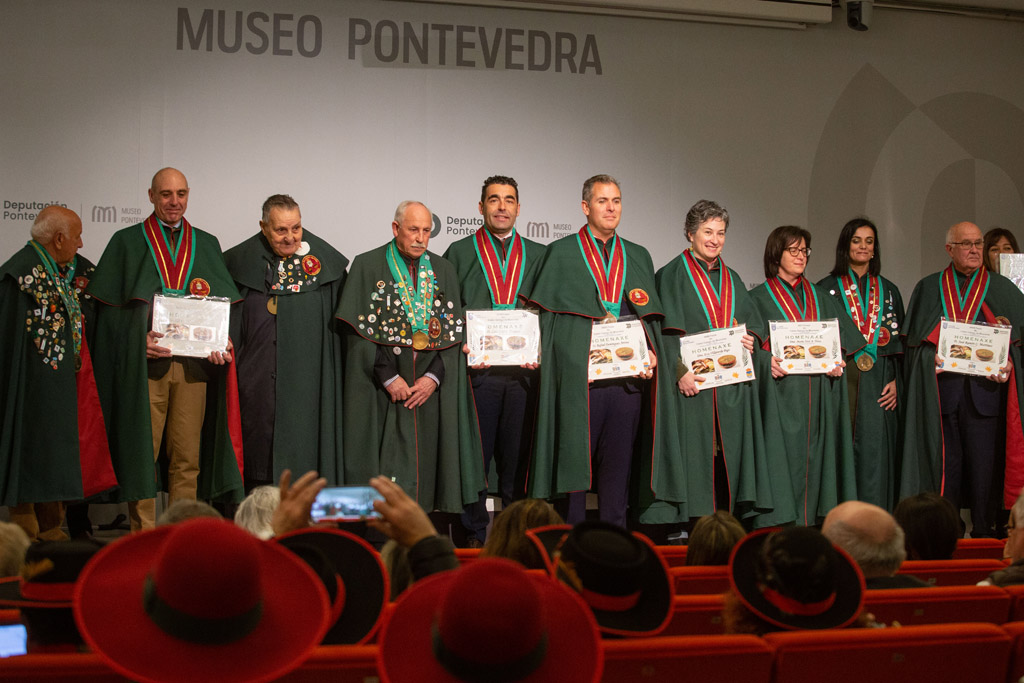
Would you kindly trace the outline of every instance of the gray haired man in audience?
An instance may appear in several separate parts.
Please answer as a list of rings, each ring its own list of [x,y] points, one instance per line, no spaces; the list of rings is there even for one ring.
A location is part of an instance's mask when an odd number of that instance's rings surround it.
[[[927,587],[925,583],[913,576],[896,574],[906,557],[903,531],[890,513],[878,506],[860,501],[847,501],[833,508],[826,517],[821,532],[835,545],[846,551],[861,568],[868,589]]]

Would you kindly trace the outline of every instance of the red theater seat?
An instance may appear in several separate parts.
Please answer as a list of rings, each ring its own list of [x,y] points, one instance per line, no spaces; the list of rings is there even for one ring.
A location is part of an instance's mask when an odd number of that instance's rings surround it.
[[[0,625],[16,624],[20,623],[20,612],[16,607],[11,609],[0,609]]]
[[[1005,586],[1001,588],[1011,597],[1011,606],[1008,621],[1014,622],[1019,621],[1024,621],[1024,584],[1020,585],[1015,585]]]
[[[991,624],[957,623],[877,629],[852,629],[790,632],[766,634],[764,638],[775,651],[775,683],[865,683],[957,682],[983,683],[1005,681],[1012,639],[1002,628]]]
[[[665,560],[669,567],[684,566],[686,558],[688,546],[682,545],[669,545],[667,546],[657,546],[657,551]]]
[[[474,560],[479,556],[481,549],[479,548],[455,548],[454,550],[456,558],[459,560],[460,564],[465,564]]]
[[[379,679],[376,662],[378,647],[374,645],[332,645],[318,647],[310,657],[296,670],[278,680],[293,683],[319,683],[323,681],[330,681],[334,683],[377,683]]]
[[[992,559],[954,560],[905,561],[901,566],[898,573],[903,574],[911,574],[930,584],[939,586],[958,585],[973,585],[986,578],[991,572],[1005,568],[1006,564],[1002,560]]]
[[[679,566],[670,568],[670,575],[674,582],[676,595],[688,594],[721,594],[729,589],[729,575],[727,566]]]
[[[39,683],[45,681],[71,681],[87,683],[107,683],[113,681],[124,681],[129,680],[120,676],[103,663],[99,656],[91,653],[69,653],[67,654],[33,654],[0,659],[0,679],[6,683]]]
[[[719,635],[710,637],[694,636],[635,638],[603,641],[605,656],[604,672],[602,678],[605,683],[677,683],[682,680],[703,683],[767,683],[771,680],[772,654],[765,642],[756,636],[744,635]]]
[[[659,636],[682,635],[711,635],[723,633],[722,609],[724,600],[722,594],[704,595],[676,595],[674,599],[672,617],[667,627]]]
[[[1007,683],[1017,683],[1024,678],[1024,621],[1013,621],[1007,623],[1002,626],[1003,630],[1012,638],[1012,646],[1008,673],[1007,678]]]
[[[1002,560],[1005,547],[1005,540],[985,538],[980,538],[976,539],[958,539],[956,548],[953,555],[952,559],[991,559]]]
[[[1010,595],[1002,589],[994,586],[938,586],[930,588],[871,590],[865,591],[865,609],[874,614],[879,622],[889,624],[896,622],[904,626],[968,621],[1003,624],[1009,617],[1012,600]]]

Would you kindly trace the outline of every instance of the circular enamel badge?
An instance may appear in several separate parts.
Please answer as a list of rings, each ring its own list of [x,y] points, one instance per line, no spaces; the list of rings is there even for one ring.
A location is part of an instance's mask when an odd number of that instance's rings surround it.
[[[886,346],[889,342],[891,338],[891,335],[888,329],[882,326],[879,330],[877,346]]]
[[[629,293],[629,299],[635,304],[639,306],[646,306],[649,302],[649,296],[646,291],[640,288],[634,288]]]
[[[199,278],[194,278],[189,284],[189,293],[198,296],[207,296],[210,294],[211,290],[209,283],[205,279]]]
[[[321,264],[319,260],[311,254],[308,254],[301,259],[302,266],[305,272],[310,275],[317,275],[321,269]]]
[[[78,276],[73,279],[73,285],[77,292],[82,292],[88,287],[89,279],[83,276]]]
[[[435,339],[439,337],[441,333],[441,324],[439,320],[435,317],[436,318],[431,318],[428,324],[428,329],[430,338]]]

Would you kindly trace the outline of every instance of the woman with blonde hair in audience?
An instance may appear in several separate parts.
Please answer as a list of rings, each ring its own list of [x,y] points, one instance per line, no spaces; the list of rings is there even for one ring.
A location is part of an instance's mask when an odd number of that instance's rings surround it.
[[[545,564],[532,541],[528,539],[525,532],[529,529],[550,525],[565,523],[561,517],[548,502],[542,499],[524,499],[513,503],[500,512],[494,519],[490,533],[481,552],[481,556],[501,557],[517,561],[528,569],[545,569]]]
[[[746,533],[739,521],[727,511],[717,510],[714,514],[703,516],[696,523],[690,533],[686,557],[686,566],[707,565],[727,565],[734,546],[744,537]]]
[[[276,486],[265,485],[254,488],[249,494],[239,505],[234,517],[235,524],[265,541],[275,535],[271,524],[273,514],[281,500],[280,489]]]

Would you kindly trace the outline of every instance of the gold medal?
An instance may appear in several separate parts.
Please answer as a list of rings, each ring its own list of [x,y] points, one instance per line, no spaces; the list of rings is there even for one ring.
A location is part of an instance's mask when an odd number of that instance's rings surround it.
[[[431,339],[436,339],[440,336],[441,332],[441,324],[438,318],[434,317],[436,318],[431,318],[428,324],[428,329],[429,335]]]
[[[863,372],[867,372],[871,370],[874,366],[874,362],[870,356],[867,353],[863,354],[857,359],[856,364],[859,370]]]
[[[415,350],[419,351],[428,347],[428,335],[422,331],[415,331],[412,336],[412,345]]]
[[[276,316],[278,307],[277,302],[277,296],[272,296],[268,298],[266,306],[269,313]]]
[[[608,312],[601,320],[602,324],[613,323],[617,321],[617,319],[612,313]]]

